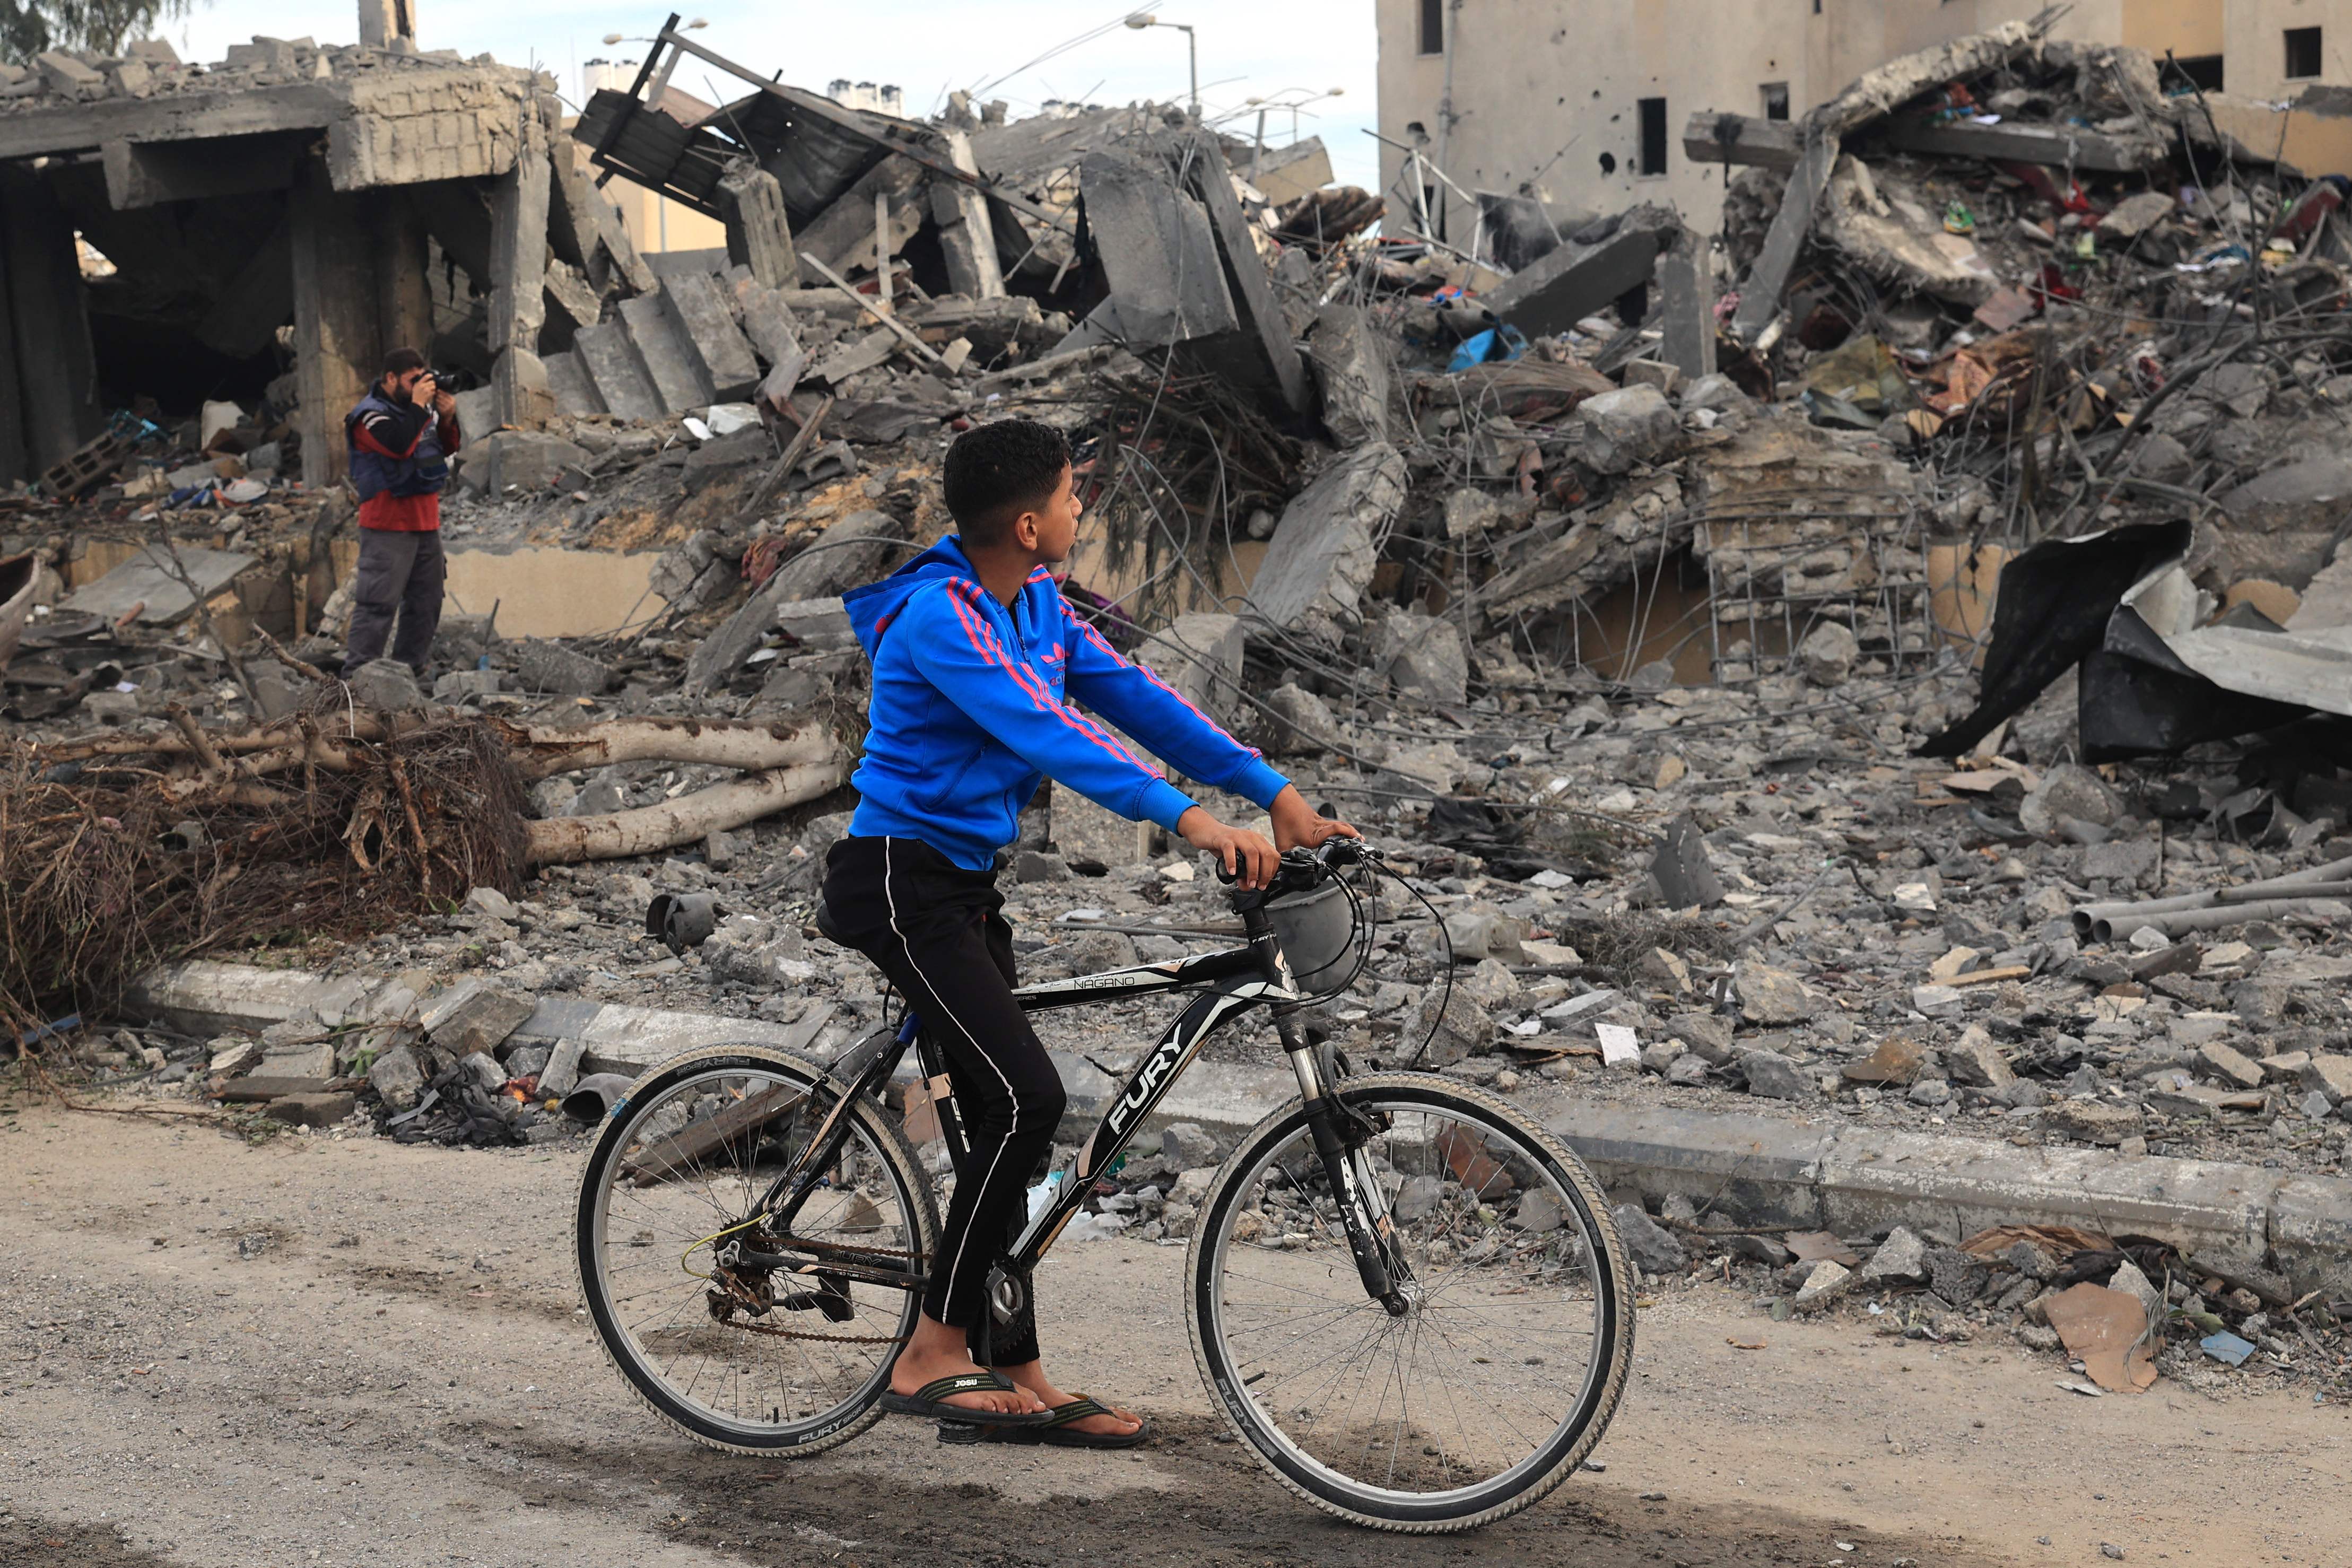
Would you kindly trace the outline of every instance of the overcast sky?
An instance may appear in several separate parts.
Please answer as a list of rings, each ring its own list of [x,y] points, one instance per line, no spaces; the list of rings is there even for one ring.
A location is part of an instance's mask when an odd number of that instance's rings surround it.
[[[1016,116],[1055,98],[1113,105],[1145,97],[1181,102],[1187,90],[1185,34],[1168,27],[1136,32],[1115,25],[1130,6],[1055,0],[869,0],[833,5],[710,0],[682,14],[710,23],[695,37],[719,54],[819,92],[835,78],[900,85],[909,115],[924,115],[958,86],[1008,100]],[[1301,132],[1322,134],[1340,181],[1370,187],[1377,182],[1376,144],[1361,130],[1375,123],[1375,44],[1372,0],[1326,0],[1275,5],[1254,0],[1185,0],[1152,8],[1154,16],[1197,28],[1201,94],[1206,116],[1243,108],[1248,97],[1345,90],[1345,97],[1315,103],[1299,119]],[[491,53],[503,62],[551,68],[568,99],[577,99],[580,63],[601,57],[639,58],[642,45],[603,46],[604,34],[651,35],[669,14],[661,0],[623,5],[608,0],[416,0],[422,47]],[[340,43],[356,38],[356,5],[347,0],[199,0],[194,14],[166,30],[184,58],[209,62],[256,34]],[[706,100],[728,93],[720,72],[689,58],[674,78],[676,85]],[[1112,30],[1024,71],[1024,63],[1107,23]],[[1288,113],[1268,115],[1268,141],[1287,141]],[[1246,136],[1255,123],[1253,110],[1227,125]]]

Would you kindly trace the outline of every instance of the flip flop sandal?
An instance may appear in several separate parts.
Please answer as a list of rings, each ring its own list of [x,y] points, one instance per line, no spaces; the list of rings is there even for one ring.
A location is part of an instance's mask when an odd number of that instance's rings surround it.
[[[1052,1408],[1044,1423],[1021,1428],[977,1434],[961,1440],[1003,1442],[1099,1449],[1123,1449],[1142,1446],[1155,1435],[1153,1425],[1146,1416],[1133,1432],[1122,1434],[1092,1433],[1070,1429],[1074,1423],[1097,1415],[1118,1416],[1118,1413],[1085,1394],[1071,1401]],[[958,1440],[947,1437],[943,1430],[942,1440]]]
[[[959,1374],[934,1380],[909,1395],[891,1391],[881,1394],[877,1405],[886,1412],[975,1426],[1044,1426],[1055,1419],[1053,1412],[1002,1412],[941,1404],[947,1396],[973,1392],[1018,1393],[1011,1381],[991,1369],[971,1373]]]

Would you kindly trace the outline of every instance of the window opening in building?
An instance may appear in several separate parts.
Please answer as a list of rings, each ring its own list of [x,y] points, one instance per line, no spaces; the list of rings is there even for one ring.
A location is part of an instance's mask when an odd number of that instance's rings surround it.
[[[2284,75],[2289,79],[2318,78],[2322,71],[2322,29],[2317,26],[2284,29],[2285,62]]]
[[[2162,86],[2168,94],[2178,95],[2196,91],[2217,92],[2224,90],[2224,57],[2217,55],[2184,58],[2175,58],[2163,62],[2160,70]]]
[[[1764,118],[1772,121],[1786,121],[1790,119],[1790,104],[1789,85],[1785,81],[1762,83],[1760,89]]]
[[[1667,100],[1663,98],[1648,98],[1638,100],[1640,136],[1640,158],[1638,172],[1643,176],[1663,175],[1667,172]]]
[[[1444,53],[1444,0],[1419,0],[1419,53],[1423,55],[1435,55]]]

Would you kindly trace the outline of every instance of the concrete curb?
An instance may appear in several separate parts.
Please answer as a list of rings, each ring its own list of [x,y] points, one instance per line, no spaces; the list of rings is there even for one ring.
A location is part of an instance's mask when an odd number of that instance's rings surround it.
[[[2301,1291],[2352,1297],[2352,1180],[2297,1174],[2237,1163],[2122,1154],[2100,1149],[2030,1147],[1673,1106],[1637,1109],[1573,1103],[1546,1118],[1612,1192],[1657,1200],[1679,1192],[1736,1224],[1786,1225],[1859,1236],[1897,1224],[1954,1238],[1999,1223],[2062,1224],[2159,1239],[2231,1274],[2276,1272]],[[583,1069],[635,1072],[700,1046],[732,1043],[771,1046],[824,1061],[850,1037],[827,1005],[790,1025],[629,1006],[559,994],[547,996],[516,1034],[529,1044],[578,1037],[589,1043]],[[152,972],[131,996],[133,1005],[193,1030],[257,1029],[308,1010],[331,1025],[382,1018],[382,1009],[407,1010],[415,996],[400,980],[326,979],[300,972],[194,962]],[[1201,1062],[1181,1079],[1153,1121],[1192,1121],[1232,1139],[1296,1096],[1296,1082],[1286,1070]],[[1055,1052],[1075,1124],[1090,1128],[1114,1088],[1111,1079],[1080,1058]]]
[[[131,1011],[163,1018],[193,1034],[258,1030],[301,1015],[314,1016],[330,1028],[353,1023],[395,1024],[414,1007],[417,993],[399,978],[322,977],[310,973],[198,961],[159,968],[143,976],[126,1000]],[[560,993],[544,995],[511,1038],[524,1044],[551,1044],[573,1037],[585,1043],[581,1071],[635,1074],[686,1051],[718,1044],[753,1044],[824,1059],[846,1031],[835,1023],[835,1008],[823,1004],[790,1025],[604,1003]]]

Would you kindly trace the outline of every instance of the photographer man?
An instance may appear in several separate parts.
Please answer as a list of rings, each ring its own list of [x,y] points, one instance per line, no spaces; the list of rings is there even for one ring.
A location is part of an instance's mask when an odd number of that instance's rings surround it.
[[[386,354],[382,376],[345,417],[350,477],[360,499],[361,547],[346,666],[347,669],[383,657],[396,611],[400,628],[391,656],[423,674],[440,616],[446,568],[439,536],[438,495],[449,478],[448,457],[458,449],[461,438],[454,398],[443,390],[417,351],[400,347]]]

